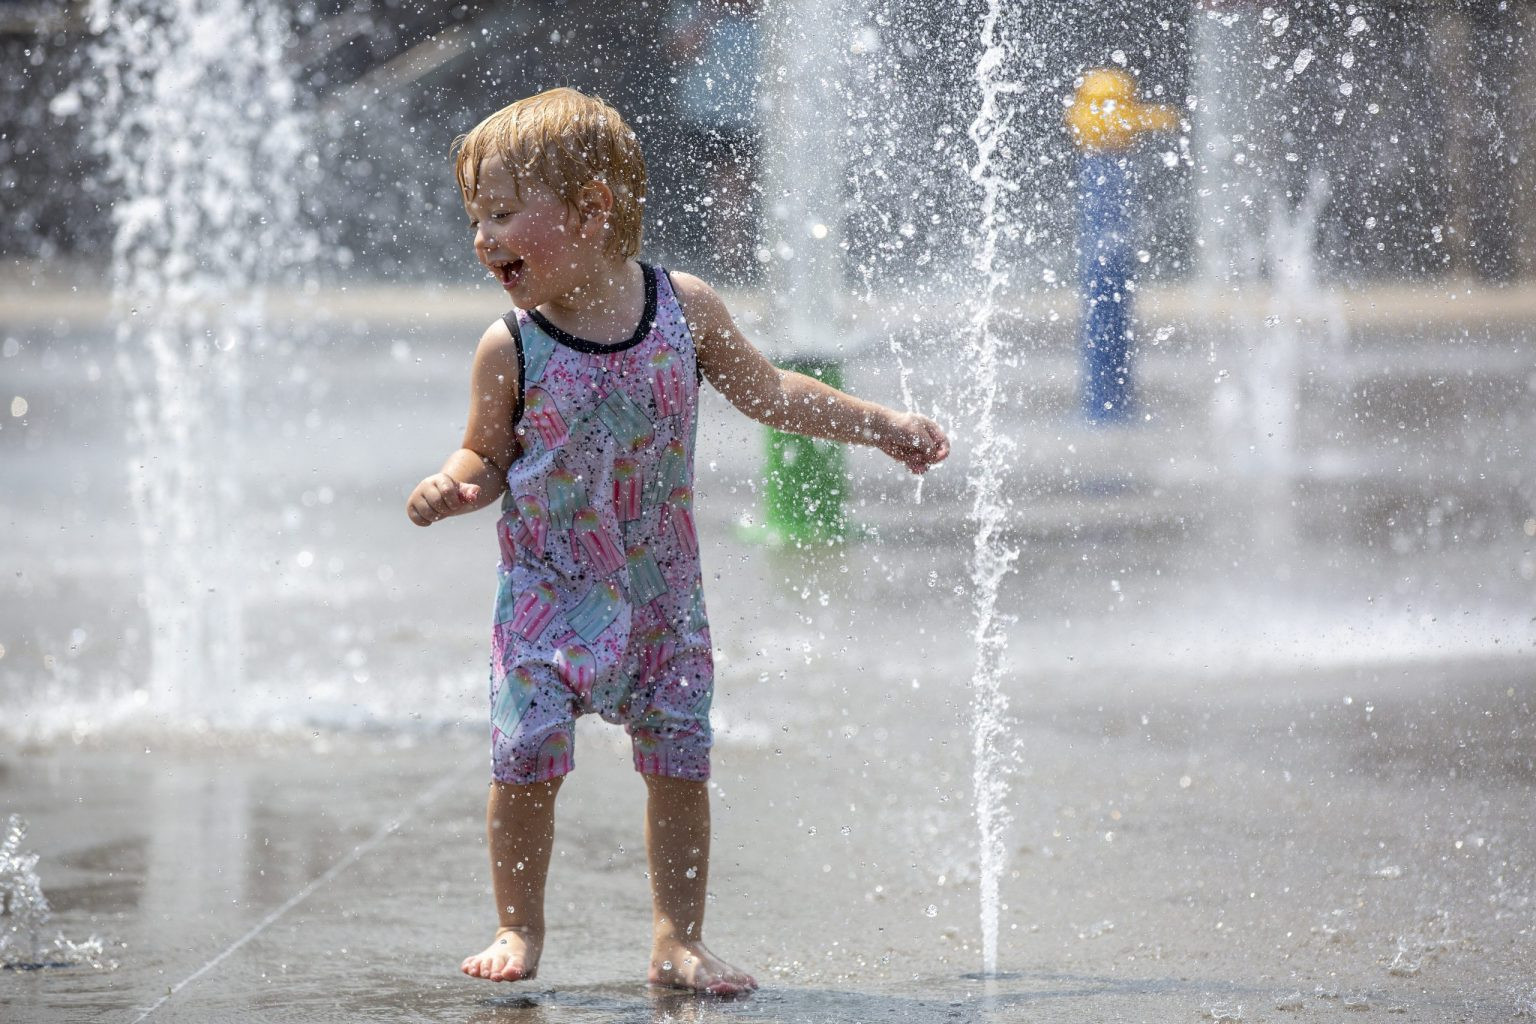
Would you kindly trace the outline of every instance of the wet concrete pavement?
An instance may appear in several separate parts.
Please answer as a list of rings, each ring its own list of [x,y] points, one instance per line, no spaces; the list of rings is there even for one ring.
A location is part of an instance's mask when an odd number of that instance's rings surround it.
[[[964,742],[953,718],[964,691],[882,697],[867,684],[822,671],[792,684],[800,700],[818,705],[791,728],[724,731],[715,767],[716,840],[708,934],[714,947],[756,971],[764,992],[739,1004],[660,995],[642,985],[648,921],[639,784],[612,729],[583,728],[576,772],[563,792],[549,899],[551,931],[539,980],[526,986],[495,986],[457,976],[455,964],[489,937],[490,905],[481,832],[483,744],[469,729],[276,738],[168,737],[142,750],[101,742],[25,750],[5,757],[0,804],[27,817],[58,929],[73,939],[102,935],[112,966],[0,975],[0,1003],[9,1021],[156,1020],[776,1021],[1127,1020],[1304,1019],[1510,1020],[1531,1011],[1536,828],[1531,821],[1533,688],[1528,663],[1486,661],[1233,681],[1226,687],[1104,704],[1093,695],[1046,689],[1018,711],[1019,770],[997,980],[966,978],[980,968]],[[750,687],[721,695],[728,710]]]
[[[1533,406],[1518,332],[1493,338],[1492,397],[1435,405],[1435,459],[1402,458],[1374,419],[1351,439],[1384,473],[1317,467],[1278,481],[1231,469],[1200,411],[1211,383],[1198,350],[1149,369],[1171,413],[1166,432],[1085,433],[1057,414],[1063,387],[1018,380],[1031,401],[1009,413],[1026,446],[1012,533],[1024,552],[1003,593],[1015,759],[998,978],[980,980],[975,837],[971,816],[969,544],[958,465],[917,490],[865,452],[854,454],[856,513],[879,537],[829,552],[770,551],[743,539],[741,524],[756,515],[757,430],[710,397],[700,449],[699,508],[719,671],[711,945],[757,973],[764,991],[732,1004],[654,993],[643,986],[648,918],[639,782],[613,729],[582,723],[575,774],[561,795],[548,948],[536,983],[502,988],[458,976],[457,961],[486,942],[492,919],[483,841],[485,623],[492,598],[490,514],[418,531],[402,515],[403,494],[457,442],[470,336],[356,324],[311,352],[291,346],[255,359],[246,450],[246,679],[198,681],[165,707],[142,694],[147,644],[121,422],[105,334],[78,326],[41,331],[0,364],[31,410],[0,433],[8,480],[0,496],[0,812],[25,816],[59,932],[107,941],[104,966],[0,974],[0,1021],[829,1021],[1514,1020],[1536,1014],[1536,870],[1532,510],[1519,452]],[[890,398],[895,380],[877,351],[848,368],[858,389]],[[1433,364],[1403,394],[1441,394]]]

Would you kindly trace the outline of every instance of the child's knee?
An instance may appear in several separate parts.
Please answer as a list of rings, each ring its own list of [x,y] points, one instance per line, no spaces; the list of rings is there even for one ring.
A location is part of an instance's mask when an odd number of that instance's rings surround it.
[[[670,776],[666,775],[641,773],[651,794],[677,793],[682,794],[694,794],[707,792],[708,780]]]
[[[498,794],[511,798],[535,798],[545,796],[553,796],[560,786],[565,776],[559,775],[550,778],[525,783],[492,778],[490,785]]]
[[[553,803],[565,776],[556,776],[549,779],[527,783],[508,782],[493,778],[490,784],[490,797],[493,802],[499,805],[529,806],[538,807]]]

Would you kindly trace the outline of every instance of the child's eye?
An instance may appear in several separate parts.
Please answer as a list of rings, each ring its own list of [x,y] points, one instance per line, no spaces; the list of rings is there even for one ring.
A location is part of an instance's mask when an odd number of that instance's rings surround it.
[[[512,215],[509,211],[499,211],[492,214],[492,219],[496,221],[501,221]]]

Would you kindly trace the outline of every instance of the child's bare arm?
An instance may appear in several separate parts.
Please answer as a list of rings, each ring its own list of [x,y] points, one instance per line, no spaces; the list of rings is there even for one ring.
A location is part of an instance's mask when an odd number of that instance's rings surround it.
[[[776,429],[842,442],[876,446],[918,474],[947,457],[950,447],[942,429],[933,420],[917,414],[900,412],[845,394],[811,377],[777,368],[739,331],[720,297],[698,278],[675,272],[672,277],[698,349],[701,372],[735,407],[747,415]]]
[[[519,452],[513,421],[520,370],[516,345],[505,323],[498,320],[485,332],[478,345],[473,366],[468,420],[462,446],[450,455],[439,472],[421,480],[408,500],[407,515],[416,524],[424,527],[449,516],[474,511],[496,501],[505,489],[505,472]]]

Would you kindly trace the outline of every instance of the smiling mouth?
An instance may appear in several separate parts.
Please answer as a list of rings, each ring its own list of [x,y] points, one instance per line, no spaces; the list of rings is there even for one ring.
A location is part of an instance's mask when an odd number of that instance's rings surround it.
[[[509,262],[496,265],[493,270],[505,289],[515,287],[521,278],[524,267],[524,260],[520,258]]]

